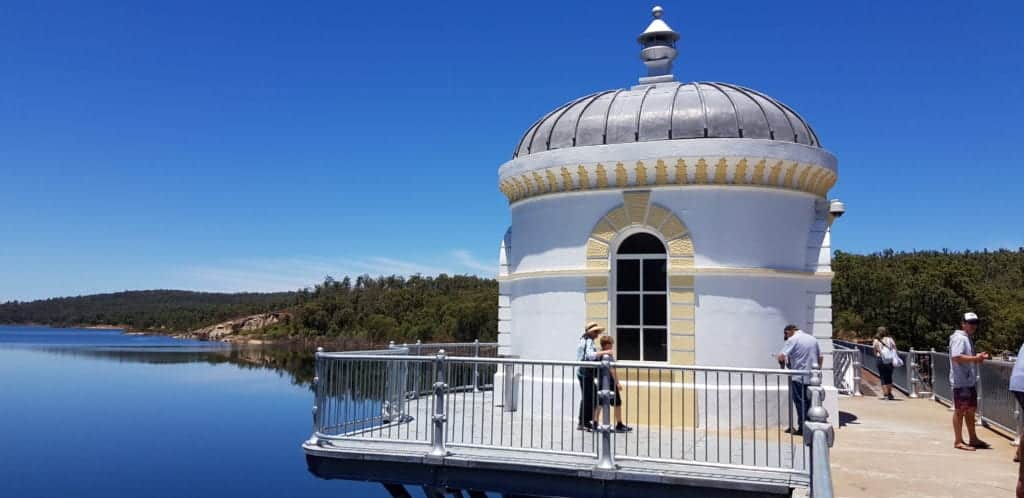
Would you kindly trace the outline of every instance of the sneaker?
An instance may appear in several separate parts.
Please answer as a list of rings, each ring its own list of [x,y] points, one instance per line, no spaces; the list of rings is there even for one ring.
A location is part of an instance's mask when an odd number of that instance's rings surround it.
[[[588,422],[586,423],[577,425],[576,429],[582,431],[590,432],[594,431],[594,426],[592,422]]]
[[[633,428],[620,422],[614,428],[615,432],[623,433],[632,431],[634,429]]]
[[[892,394],[888,394],[890,395],[887,395],[887,399],[891,401],[891,400],[895,400],[894,396]]]

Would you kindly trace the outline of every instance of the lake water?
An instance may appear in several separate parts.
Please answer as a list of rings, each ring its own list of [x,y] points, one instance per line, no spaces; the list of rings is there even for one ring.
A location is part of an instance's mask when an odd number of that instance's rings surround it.
[[[312,353],[274,349],[233,348],[221,344],[179,340],[157,336],[130,336],[117,331],[0,326],[0,497],[171,497],[175,498],[389,496],[378,483],[321,480],[308,473],[300,443],[310,436],[312,396],[308,382],[312,375]]]

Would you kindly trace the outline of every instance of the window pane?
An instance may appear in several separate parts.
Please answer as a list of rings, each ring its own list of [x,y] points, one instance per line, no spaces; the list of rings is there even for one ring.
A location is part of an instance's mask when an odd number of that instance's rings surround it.
[[[618,254],[663,254],[666,252],[664,246],[659,239],[652,235],[647,233],[638,233],[626,239],[620,246],[618,250]]]
[[[617,265],[616,284],[617,290],[624,291],[635,291],[640,290],[640,260],[618,260]]]
[[[667,324],[667,299],[665,294],[656,294],[654,295],[643,295],[643,321],[644,325],[659,325],[663,326]]]
[[[640,360],[640,338],[638,329],[618,328],[616,335],[617,360],[631,360],[635,361]]]
[[[617,295],[616,320],[617,324],[622,325],[640,325],[640,295]]]
[[[666,291],[666,267],[667,261],[663,259],[643,260],[643,286],[645,291]]]
[[[644,328],[643,341],[643,357],[644,361],[667,361],[668,357],[667,337],[667,333],[666,329],[660,328]]]

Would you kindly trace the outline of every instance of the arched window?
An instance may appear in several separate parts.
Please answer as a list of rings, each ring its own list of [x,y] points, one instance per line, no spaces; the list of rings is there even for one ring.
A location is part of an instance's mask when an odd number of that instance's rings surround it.
[[[668,361],[667,259],[665,245],[653,235],[641,232],[630,236],[621,243],[615,256],[615,302],[614,314],[617,354],[617,360]]]

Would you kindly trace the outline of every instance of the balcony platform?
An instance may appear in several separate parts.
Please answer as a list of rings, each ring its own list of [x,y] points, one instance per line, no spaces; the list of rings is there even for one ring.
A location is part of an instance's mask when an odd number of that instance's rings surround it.
[[[457,393],[447,398],[448,420],[456,423],[447,435],[448,457],[429,457],[433,396],[425,396],[408,402],[405,410],[413,419],[400,424],[377,425],[340,440],[325,439],[308,441],[304,446],[310,471],[321,478],[376,481],[391,484],[443,487],[518,495],[600,497],[635,496],[655,497],[664,496],[789,496],[793,489],[808,487],[803,439],[760,427],[755,435],[752,428],[716,431],[713,427],[662,428],[637,425],[633,433],[613,435],[613,450],[618,468],[610,471],[596,469],[598,435],[575,430],[576,419],[572,413],[532,415],[529,409],[506,413],[494,403],[492,391]]]
[[[428,444],[392,441],[348,441],[336,444],[304,444],[309,471],[321,478],[373,481],[394,484],[491,491],[514,495],[596,497],[643,496],[651,498],[696,496],[713,497],[789,496],[792,489],[807,486],[806,477],[794,473],[751,469],[719,468],[698,464],[619,460],[617,469],[608,471],[595,469],[594,458],[523,450],[472,448],[453,448],[450,455],[440,458],[427,456],[430,448]]]

